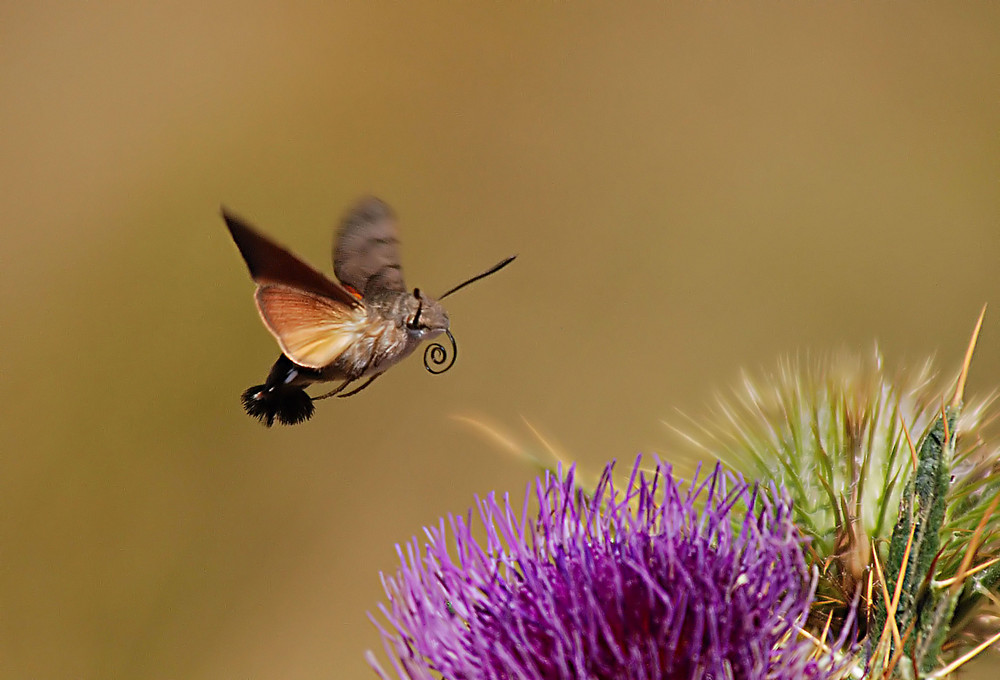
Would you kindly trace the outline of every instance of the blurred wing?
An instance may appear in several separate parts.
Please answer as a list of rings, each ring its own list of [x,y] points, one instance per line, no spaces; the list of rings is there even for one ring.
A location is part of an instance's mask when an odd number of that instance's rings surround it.
[[[386,203],[375,197],[367,197],[358,202],[343,218],[335,240],[333,257],[335,274],[340,282],[355,289],[367,298],[383,290],[406,292],[399,256],[397,227],[394,213]]]
[[[319,369],[327,366],[337,359],[347,348],[363,336],[367,320],[367,315],[364,307],[347,305],[322,296],[281,285],[260,285],[255,295],[259,313],[265,325],[275,337],[284,353],[296,364],[309,368]]]
[[[341,286],[299,259],[290,252],[251,227],[246,222],[223,209],[222,213],[233,239],[245,261],[252,277],[261,286],[277,284],[312,293],[352,307],[360,306],[358,300]]]

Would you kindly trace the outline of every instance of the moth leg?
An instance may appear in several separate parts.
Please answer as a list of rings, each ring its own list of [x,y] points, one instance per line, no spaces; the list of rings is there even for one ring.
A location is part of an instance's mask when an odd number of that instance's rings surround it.
[[[338,395],[338,398],[344,398],[352,396],[358,393],[370,385],[376,379],[382,374],[378,373],[370,378],[360,386],[347,393]]]
[[[313,401],[328,398],[334,396],[338,394],[351,383],[356,379],[352,378],[347,378],[344,382],[332,390],[320,396],[312,397]]]

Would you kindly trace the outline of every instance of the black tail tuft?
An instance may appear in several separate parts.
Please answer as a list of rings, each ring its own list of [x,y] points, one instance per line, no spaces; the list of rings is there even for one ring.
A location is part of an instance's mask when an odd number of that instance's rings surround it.
[[[247,413],[258,420],[267,427],[271,427],[276,419],[283,425],[293,425],[307,420],[314,414],[314,406],[310,397],[301,387],[281,386],[269,387],[265,385],[258,385],[248,389],[242,394],[241,401]]]

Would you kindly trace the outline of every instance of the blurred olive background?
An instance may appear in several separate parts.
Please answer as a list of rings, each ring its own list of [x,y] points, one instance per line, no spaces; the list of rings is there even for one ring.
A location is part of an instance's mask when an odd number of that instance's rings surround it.
[[[644,451],[670,455],[678,409],[696,417],[746,369],[770,368],[783,353],[880,347],[893,365],[936,354],[947,371],[956,368],[982,303],[998,303],[1000,143],[1000,6],[990,3],[865,6],[825,3],[747,6],[565,3],[262,3],[210,2],[5,3],[0,10],[0,312],[0,676],[12,678],[371,678],[362,653],[381,644],[366,615],[382,599],[378,572],[395,570],[395,544],[492,489],[520,494],[533,472],[454,416],[483,418],[525,444],[537,442],[525,421],[590,469]],[[303,426],[267,430],[243,415],[237,395],[264,377],[278,351],[253,310],[250,279],[217,213],[222,202],[328,273],[332,227],[348,203],[367,191],[384,197],[401,214],[406,281],[437,293],[515,251],[517,263],[447,301],[461,353],[454,370],[434,378],[412,357],[357,398],[319,402],[316,418]],[[989,312],[969,391],[980,394],[998,385],[1000,308]]]

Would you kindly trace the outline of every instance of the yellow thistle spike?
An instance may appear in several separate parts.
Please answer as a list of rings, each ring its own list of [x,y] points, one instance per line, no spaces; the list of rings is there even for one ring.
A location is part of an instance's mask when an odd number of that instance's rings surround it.
[[[951,436],[947,414],[947,409],[943,401],[942,401],[939,413],[942,422],[943,430],[943,447],[947,448],[951,443]]]
[[[968,574],[975,553],[979,548],[983,532],[987,523],[992,516],[1000,502],[1000,493],[994,497],[994,498],[978,524],[972,537],[968,544],[961,563],[955,577],[955,581],[951,587],[957,591],[961,589]]]
[[[917,454],[908,428],[901,414],[900,417],[900,423],[908,445],[913,470],[916,471],[918,465]]]
[[[525,448],[517,443],[494,427],[475,417],[455,414],[450,417],[455,420],[470,426],[491,441],[496,444],[504,451],[521,460],[525,460],[537,467],[544,469],[545,467],[541,462],[527,452]]]
[[[887,604],[886,609],[886,621],[890,632],[897,646],[901,646],[901,640],[899,631],[895,619],[895,603],[890,597],[888,592],[887,585],[874,543],[872,554],[878,581],[882,591],[883,597]],[[878,644],[882,644],[882,640],[886,637],[887,631],[883,630],[881,638]]]
[[[526,418],[526,417],[520,416],[527,427],[538,440],[553,459],[562,464],[565,468],[569,465],[567,457],[546,439],[534,425]]]
[[[927,680],[936,680],[940,678],[945,678],[963,665],[998,641],[1000,641],[1000,632],[983,641],[983,642],[976,647],[947,665],[927,675]]]
[[[951,405],[954,408],[960,408],[964,396],[964,392],[969,370],[974,352],[982,326],[986,310],[986,305],[984,304],[978,319],[973,333],[968,346]]]
[[[829,612],[829,613],[820,637],[820,643],[824,649],[828,649],[826,640],[827,641],[831,626],[833,618],[833,611]]]
[[[964,573],[964,577],[971,576],[992,566],[1000,562],[1000,557],[993,558],[983,563],[969,569]],[[941,587],[947,587],[952,585],[959,581],[958,575],[938,582]]]

